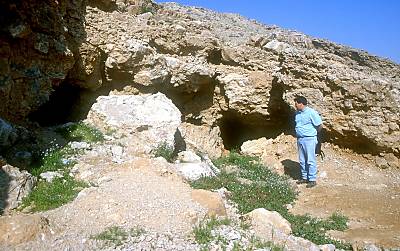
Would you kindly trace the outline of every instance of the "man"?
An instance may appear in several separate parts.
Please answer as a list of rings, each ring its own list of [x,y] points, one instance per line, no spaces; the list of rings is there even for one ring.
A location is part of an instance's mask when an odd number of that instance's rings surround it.
[[[307,183],[307,188],[311,188],[316,186],[317,172],[317,167],[315,151],[316,146],[317,142],[317,134],[322,128],[322,120],[318,113],[313,109],[307,106],[307,100],[304,96],[299,96],[294,99],[296,108],[295,121],[296,124],[295,129],[296,133],[298,150],[300,167],[301,167],[301,179],[296,183],[301,184]]]

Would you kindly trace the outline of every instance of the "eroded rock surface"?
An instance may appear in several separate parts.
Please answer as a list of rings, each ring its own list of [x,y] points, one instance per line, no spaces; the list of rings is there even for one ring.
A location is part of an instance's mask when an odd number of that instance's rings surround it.
[[[227,113],[237,115],[246,125],[286,125],[291,118],[291,108],[295,95],[302,94],[308,98],[312,107],[316,108],[322,115],[327,133],[327,139],[341,145],[354,148],[362,152],[392,152],[399,157],[400,127],[400,66],[389,61],[370,55],[365,52],[342,46],[296,32],[261,24],[233,14],[220,14],[204,9],[180,6],[175,4],[164,4],[158,11],[137,15],[126,13],[105,12],[88,7],[87,17],[87,27],[88,41],[104,51],[107,59],[105,72],[109,81],[132,85],[141,92],[162,91],[172,98],[188,122],[211,127],[218,125]]]
[[[1,1],[0,6],[2,27],[0,31],[0,95],[2,102],[0,109],[0,116],[12,122],[17,122],[23,120],[30,113],[49,100],[49,96],[54,88],[66,79],[68,73],[74,65],[77,48],[86,38],[83,24],[85,16],[85,1],[66,1]]]

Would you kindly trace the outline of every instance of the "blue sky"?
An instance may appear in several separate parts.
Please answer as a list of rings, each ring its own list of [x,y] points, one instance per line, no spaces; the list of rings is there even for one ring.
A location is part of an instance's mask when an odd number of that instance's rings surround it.
[[[396,63],[400,63],[400,0],[281,0],[175,0],[177,2],[186,5],[203,7],[222,12],[238,13],[249,18],[255,19],[266,24],[273,24],[286,29],[296,30],[309,35],[320,38],[324,38],[337,43],[368,51],[373,55],[388,58]],[[171,2],[166,0],[156,0],[156,2]]]

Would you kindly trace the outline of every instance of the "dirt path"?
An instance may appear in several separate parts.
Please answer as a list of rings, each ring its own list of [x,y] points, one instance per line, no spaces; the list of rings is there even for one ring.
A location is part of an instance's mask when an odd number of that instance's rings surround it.
[[[140,243],[133,240],[130,244],[134,250],[152,250],[152,245],[158,245],[159,250],[193,250],[198,248],[192,246],[193,241],[188,240],[193,224],[199,218],[203,218],[205,214],[205,209],[201,207],[191,199],[191,187],[186,183],[182,182],[182,178],[174,173],[168,171],[168,163],[162,159],[135,158],[121,164],[111,163],[105,155],[104,158],[85,158],[80,166],[77,175],[94,185],[81,191],[75,200],[59,208],[41,213],[45,217],[49,220],[51,232],[34,241],[18,245],[15,250],[103,250],[103,243],[90,238],[109,228],[117,226],[126,229],[140,228],[147,231]],[[114,250],[111,245],[110,250]]]
[[[324,151],[326,155],[324,160],[319,159],[319,178],[317,187],[308,190],[304,185],[298,185],[299,195],[292,212],[298,214],[309,214],[320,217],[326,217],[335,212],[340,212],[349,217],[349,229],[344,232],[331,232],[332,237],[346,240],[351,242],[374,243],[379,246],[389,248],[400,247],[400,169],[379,169],[372,160],[368,160],[362,156],[339,149],[326,143]],[[280,157],[281,162],[284,166],[285,172],[294,178],[298,177],[298,166],[296,148],[287,144],[285,145],[290,150]]]

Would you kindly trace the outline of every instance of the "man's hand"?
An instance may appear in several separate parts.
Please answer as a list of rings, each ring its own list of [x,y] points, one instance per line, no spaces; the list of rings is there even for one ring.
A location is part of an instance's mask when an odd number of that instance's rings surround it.
[[[320,124],[317,128],[317,132],[320,133],[323,127],[322,123],[321,126]]]

